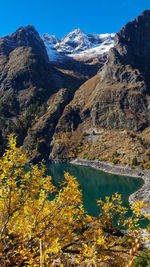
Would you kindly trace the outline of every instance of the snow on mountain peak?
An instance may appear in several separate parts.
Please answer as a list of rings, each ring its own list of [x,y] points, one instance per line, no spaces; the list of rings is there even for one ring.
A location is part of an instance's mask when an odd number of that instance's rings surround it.
[[[50,61],[62,61],[63,59],[66,55],[73,58],[80,58],[86,56],[90,57],[103,54],[108,52],[111,47],[113,47],[114,37],[115,34],[108,34],[110,33],[102,34],[85,34],[82,30],[78,29],[75,29],[75,30],[71,32],[66,36],[60,40],[54,35],[45,34],[41,36],[41,37],[45,44]]]
[[[85,33],[80,29],[76,29],[72,31],[68,34],[68,35],[62,38],[62,40],[66,38],[67,37],[74,37],[78,35],[85,35]]]
[[[60,43],[55,47],[60,51],[64,50],[62,51],[69,53],[74,53],[78,52],[83,51],[88,48],[90,48],[90,43],[87,36],[82,30],[78,29],[76,29],[63,38]]]
[[[60,41],[55,35],[51,35],[47,33],[42,35],[42,39],[44,39],[44,41],[49,43],[50,44],[54,45],[60,42]]]

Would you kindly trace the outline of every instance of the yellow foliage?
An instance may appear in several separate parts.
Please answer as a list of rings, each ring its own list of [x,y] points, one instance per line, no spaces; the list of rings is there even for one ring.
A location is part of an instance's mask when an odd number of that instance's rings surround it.
[[[56,260],[60,260],[60,266],[64,266],[70,264],[85,266],[92,266],[110,260],[115,264],[121,262],[119,254],[123,249],[117,252],[117,247],[122,244],[122,235],[120,231],[117,227],[121,228],[125,226],[128,230],[127,240],[137,238],[139,229],[138,223],[138,219],[141,215],[140,210],[146,205],[142,202],[137,202],[132,206],[133,214],[132,218],[125,218],[127,210],[122,204],[121,196],[117,193],[111,197],[106,197],[106,201],[97,200],[100,210],[99,218],[95,218],[88,215],[84,209],[82,198],[82,193],[79,188],[79,184],[75,178],[66,173],[64,175],[65,179],[59,190],[52,184],[52,180],[50,176],[44,176],[45,168],[42,164],[38,165],[31,165],[30,169],[26,167],[27,159],[21,148],[16,148],[16,138],[10,134],[8,148],[3,156],[0,160],[0,266],[43,266],[50,266]],[[128,254],[131,254],[132,242],[128,242]],[[66,259],[66,252],[75,256]],[[116,222],[117,228],[114,224],[114,219]],[[118,231],[119,235],[114,235]]]

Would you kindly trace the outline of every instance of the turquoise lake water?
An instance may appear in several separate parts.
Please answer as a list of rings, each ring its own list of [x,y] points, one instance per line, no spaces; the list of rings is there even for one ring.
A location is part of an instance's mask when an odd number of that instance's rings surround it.
[[[116,192],[122,195],[123,202],[128,208],[128,199],[129,195],[136,191],[143,185],[143,179],[115,175],[106,173],[102,171],[97,170],[91,167],[68,164],[58,163],[60,164],[49,163],[51,164],[47,164],[47,174],[51,175],[53,179],[53,182],[57,187],[59,182],[63,181],[64,173],[65,171],[77,178],[78,181],[83,192],[83,196],[84,206],[90,216],[98,216],[98,208],[96,202],[97,199],[105,199],[105,196],[110,196]]]

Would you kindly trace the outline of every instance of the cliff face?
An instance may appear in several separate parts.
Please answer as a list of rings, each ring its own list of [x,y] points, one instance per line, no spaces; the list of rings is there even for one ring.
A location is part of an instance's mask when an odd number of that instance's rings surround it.
[[[108,59],[99,75],[100,75],[100,80],[96,87],[91,92],[90,99],[86,101],[86,105],[81,109],[80,113],[82,118],[88,113],[94,126],[101,126],[107,128],[128,128],[134,130],[144,129],[149,123],[149,105],[150,83],[150,30],[150,11],[145,11],[135,20],[129,23],[118,32],[115,37],[114,48],[112,48],[108,54]]]
[[[96,61],[92,53],[91,64],[89,58],[76,58],[68,59],[66,54],[64,61],[51,62],[50,57],[51,54],[47,55],[47,51],[43,42],[33,26],[22,27],[13,34],[0,39],[0,137],[2,148],[4,147],[7,133],[14,132],[18,137],[18,143],[22,145],[25,150],[34,151],[29,156],[31,160],[35,160],[48,159],[50,154],[50,159],[55,160],[64,160],[72,158],[79,155],[83,150],[83,146],[87,147],[91,146],[96,157],[100,155],[111,146],[110,142],[106,147],[102,145],[106,132],[110,140],[112,135],[116,141],[111,141],[117,146],[117,133],[121,133],[130,143],[130,135],[126,138],[123,131],[134,131],[137,136],[136,142],[139,155],[150,143],[148,137],[149,130],[145,130],[150,126],[150,20],[150,11],[146,10],[137,18],[122,28],[115,36],[114,47],[109,50],[106,63],[104,63],[107,54],[101,55],[101,60]],[[142,131],[146,131],[146,144],[138,138]],[[125,149],[121,145],[122,152],[119,153],[124,153]],[[84,157],[87,157],[87,151],[84,151]],[[135,146],[127,144],[131,149]],[[88,153],[92,154],[90,147]],[[103,68],[98,69],[103,64]],[[112,153],[111,149],[108,153]],[[111,135],[107,132],[110,131]]]
[[[14,132],[18,137],[18,143],[26,150],[33,150],[34,152],[30,156],[31,159],[39,160],[43,158],[47,159],[50,152],[50,143],[57,124],[58,120],[62,114],[64,108],[70,101],[73,97],[74,93],[88,77],[89,69],[88,67],[88,72],[77,69],[75,64],[73,71],[70,67],[57,66],[49,61],[49,58],[44,43],[37,32],[34,27],[29,25],[29,26],[20,28],[14,33],[0,39],[0,127],[1,149],[4,147],[7,133]],[[95,71],[97,71],[99,67],[95,67]]]
[[[137,17],[134,21],[130,22],[125,26],[115,35],[114,46],[111,50],[109,54],[109,58],[107,63],[104,68],[102,74],[102,78],[112,79],[116,82],[122,82],[124,81],[132,84],[137,82],[144,81],[146,82],[147,93],[150,93],[149,84],[150,69],[149,68],[150,64],[149,60],[150,56],[150,35],[149,31],[150,23],[150,11],[146,10],[140,15],[142,16]],[[129,66],[133,69],[133,73],[128,73],[128,68],[125,74],[120,65],[117,69],[117,64],[122,65],[127,68],[129,64]],[[142,91],[145,88],[141,88]]]
[[[80,127],[80,132],[87,132],[91,129],[96,129],[98,132],[101,128],[106,129],[126,129],[134,131],[141,131],[150,125],[150,30],[150,11],[146,10],[137,18],[123,27],[115,36],[114,43],[114,47],[109,50],[107,61],[99,74],[84,84],[77,90],[73,100],[65,109],[57,125],[56,133],[60,133],[63,131],[72,131],[77,132]],[[54,147],[51,154],[51,158],[55,158],[57,151],[55,144],[57,138],[57,134],[53,141]],[[73,133],[74,137],[77,134]]]
[[[100,82],[97,87],[96,104],[91,111],[95,118],[94,120],[95,124],[99,124],[104,127],[117,128],[128,128],[134,130],[141,130],[150,124],[149,115],[150,76],[150,31],[149,33],[150,25],[150,11],[146,10],[140,16],[133,21],[129,23],[118,32],[115,37],[114,46],[110,51],[108,55],[108,59],[103,69],[100,74]]]
[[[12,114],[17,113],[29,106],[39,94],[41,96],[41,91],[47,96],[47,88],[50,83],[54,80],[53,76],[54,70],[51,70],[48,65],[48,58],[44,44],[39,35],[33,27],[32,25],[27,27],[21,28],[11,35],[4,37],[0,39],[0,96],[3,104],[7,106],[7,110]],[[15,110],[9,107],[11,102],[13,106],[17,106]],[[52,73],[52,76],[48,75]]]

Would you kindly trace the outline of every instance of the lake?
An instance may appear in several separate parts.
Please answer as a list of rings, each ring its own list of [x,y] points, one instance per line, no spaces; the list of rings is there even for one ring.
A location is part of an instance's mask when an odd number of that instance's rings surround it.
[[[84,206],[90,216],[98,216],[98,208],[96,202],[96,200],[101,198],[103,201],[105,198],[105,196],[110,196],[116,192],[122,195],[122,199],[124,204],[128,207],[128,199],[129,195],[138,190],[144,183],[142,179],[138,178],[133,178],[124,176],[120,176],[106,173],[102,171],[92,168],[92,167],[61,163],[55,164],[57,163],[51,163],[46,165],[47,169],[47,174],[51,175],[53,179],[53,182],[57,187],[59,182],[61,182],[64,176],[64,171],[69,172],[69,174],[77,178],[78,181],[83,192],[83,198]]]

